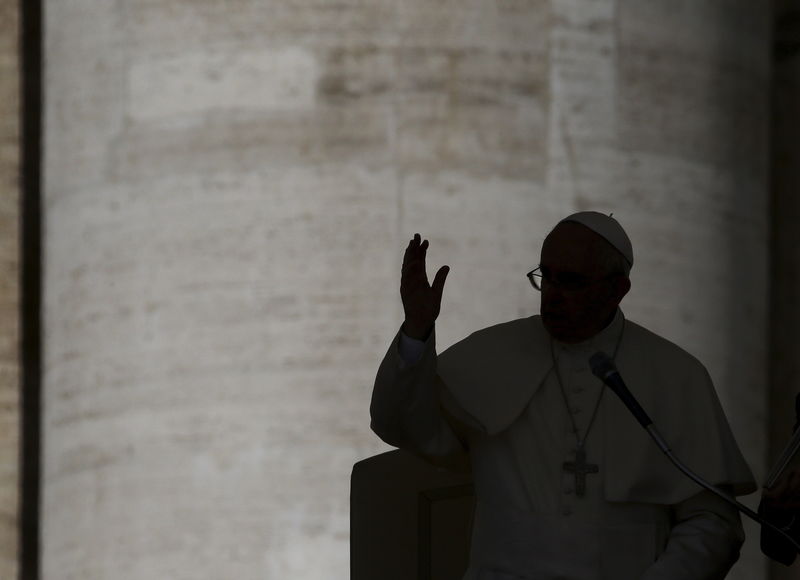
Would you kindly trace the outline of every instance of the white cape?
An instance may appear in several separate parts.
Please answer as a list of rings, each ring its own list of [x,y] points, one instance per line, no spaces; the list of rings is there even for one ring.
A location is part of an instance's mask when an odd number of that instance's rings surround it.
[[[669,445],[677,458],[710,483],[732,485],[735,496],[749,494],[757,489],[753,476],[736,443],[708,373],[700,361],[680,347],[626,319],[624,332],[615,363],[626,384]],[[490,436],[507,429],[522,413],[552,368],[549,337],[540,316],[536,315],[495,325],[473,333],[438,355],[437,372],[449,393],[442,400],[449,407],[454,400],[460,408],[448,409],[455,416],[467,414]],[[660,450],[614,393],[608,393],[609,416],[606,420],[604,486],[607,501],[675,504],[697,493],[697,484],[678,470]]]

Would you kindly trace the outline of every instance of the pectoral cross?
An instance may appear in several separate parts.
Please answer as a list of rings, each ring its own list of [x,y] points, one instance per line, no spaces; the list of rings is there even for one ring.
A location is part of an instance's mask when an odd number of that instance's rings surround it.
[[[563,468],[564,470],[575,474],[575,479],[576,495],[581,496],[585,495],[585,482],[586,474],[593,473],[598,473],[599,469],[598,465],[590,464],[586,463],[586,454],[582,445],[576,448],[576,458],[574,462],[563,462]]]

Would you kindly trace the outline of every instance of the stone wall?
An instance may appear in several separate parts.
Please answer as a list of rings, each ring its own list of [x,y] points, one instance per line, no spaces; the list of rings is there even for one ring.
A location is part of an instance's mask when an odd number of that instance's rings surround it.
[[[348,478],[354,461],[387,449],[369,429],[369,399],[377,366],[402,321],[399,284],[403,248],[416,231],[430,240],[429,271],[451,265],[437,331],[439,351],[479,328],[538,312],[538,299],[524,275],[538,263],[541,242],[558,219],[580,208],[612,212],[631,234],[636,254],[632,291],[623,305],[627,315],[685,347],[708,365],[745,456],[759,475],[763,472],[766,346],[768,10],[757,3],[622,0],[368,1],[143,0],[135,3],[46,1],[46,54],[43,530],[42,577],[94,579],[346,578],[348,573]],[[765,564],[752,541],[730,578],[761,579]]]
[[[19,335],[19,206],[20,122],[18,29],[19,23],[18,2],[14,0],[0,0],[0,326],[4,330],[0,334],[0,578],[17,578],[18,550],[19,423]]]

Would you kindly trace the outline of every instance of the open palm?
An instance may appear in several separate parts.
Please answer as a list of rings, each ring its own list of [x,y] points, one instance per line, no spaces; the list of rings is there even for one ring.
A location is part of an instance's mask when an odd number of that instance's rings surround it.
[[[449,271],[449,266],[443,266],[437,271],[432,285],[428,283],[425,261],[428,244],[427,240],[421,241],[420,234],[415,234],[405,251],[402,268],[401,285],[400,291],[405,313],[405,329],[413,334],[424,335],[432,327],[440,312],[441,302],[445,280]]]

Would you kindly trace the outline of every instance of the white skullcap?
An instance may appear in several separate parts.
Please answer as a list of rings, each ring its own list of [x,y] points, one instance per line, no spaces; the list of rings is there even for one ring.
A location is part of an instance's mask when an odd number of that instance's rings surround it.
[[[631,241],[622,227],[610,214],[608,216],[598,212],[592,211],[581,211],[573,214],[561,220],[559,223],[568,222],[574,222],[579,223],[587,227],[605,239],[625,257],[631,267],[633,264],[633,253]]]

